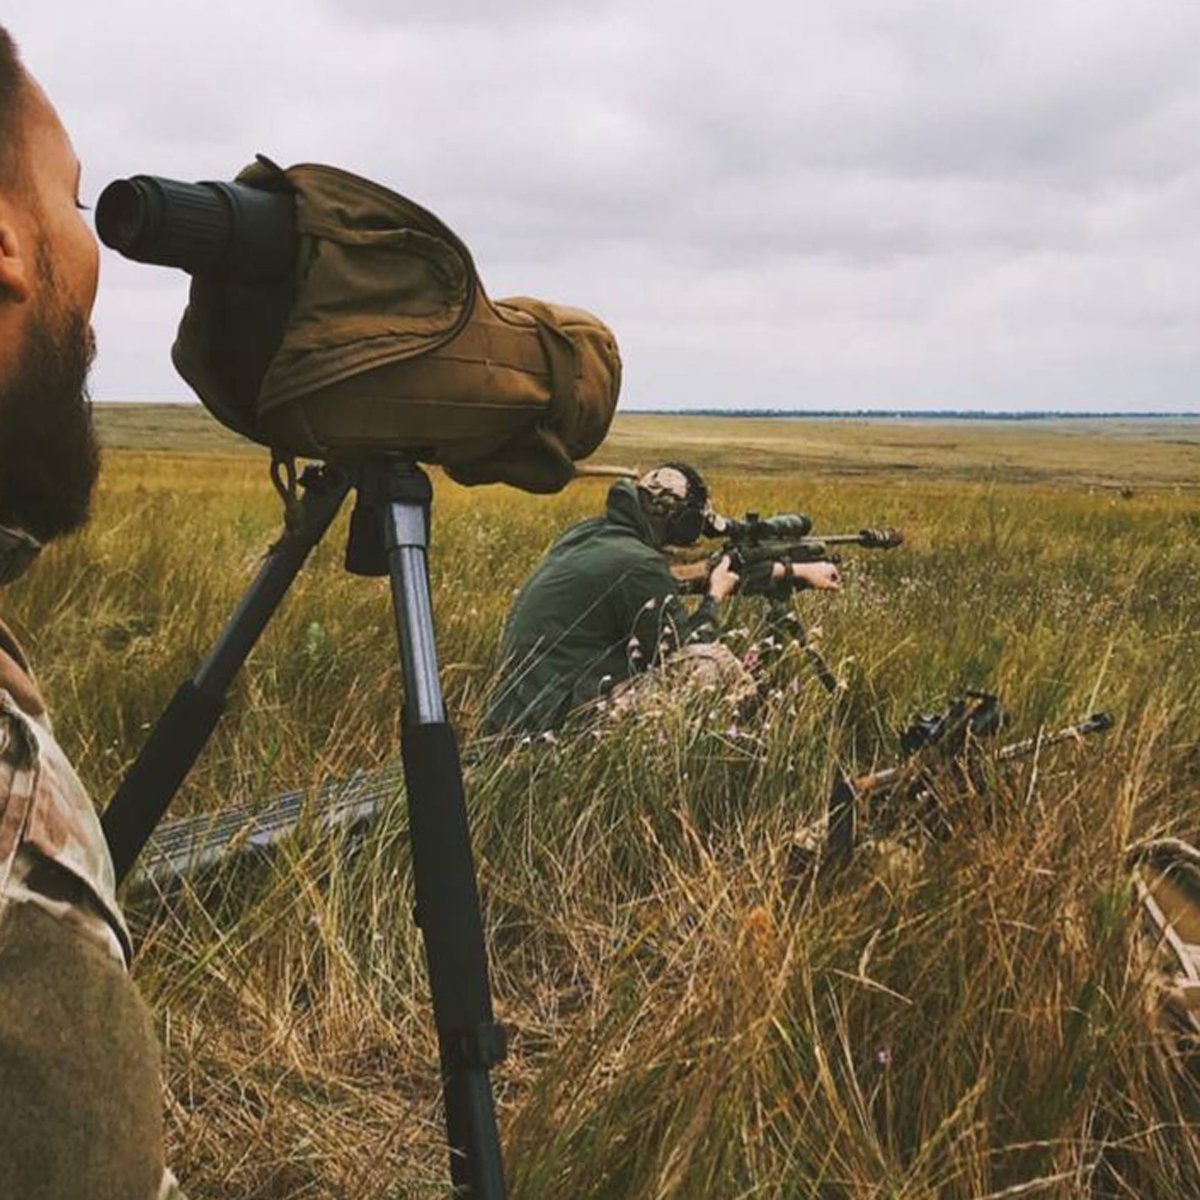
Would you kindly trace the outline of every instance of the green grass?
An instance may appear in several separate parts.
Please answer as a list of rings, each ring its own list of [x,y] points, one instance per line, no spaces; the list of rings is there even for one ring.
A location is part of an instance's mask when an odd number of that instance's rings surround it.
[[[255,452],[254,445],[226,429],[199,404],[106,403],[93,406],[102,443],[110,449],[246,454]]]
[[[712,698],[694,697],[656,719],[476,763],[467,782],[499,1013],[513,1032],[513,1055],[495,1075],[512,1195],[529,1198],[1173,1197],[1200,1194],[1195,1093],[1149,1032],[1147,982],[1134,947],[1125,847],[1148,832],[1200,833],[1200,521],[1195,508],[1196,450],[1155,433],[1029,429],[696,422],[625,417],[601,460],[646,465],[669,450],[728,468],[713,475],[715,498],[730,511],[804,508],[823,530],[896,523],[909,534],[903,550],[848,561],[844,595],[800,597],[803,612],[850,691],[836,713],[794,650],[775,663],[761,720],[741,727]],[[354,855],[301,841],[271,870],[233,872],[214,893],[184,897],[167,913],[138,912],[138,977],[159,1018],[167,1060],[170,1157],[192,1195],[218,1199],[447,1196],[427,982],[414,928],[402,801]],[[108,796],[174,688],[205,652],[276,530],[280,518],[261,454],[182,454],[191,409],[164,451],[110,450],[96,521],[7,593],[5,613],[32,650],[63,741],[100,799]],[[395,752],[399,682],[387,587],[341,570],[342,524],[306,570],[236,686],[226,719],[176,804],[179,812],[239,803],[388,761]],[[858,770],[893,760],[898,725],[968,686],[998,689],[1014,715],[1013,737],[1107,706],[1118,727],[1103,740],[1000,775],[988,796],[954,803],[955,836],[906,859],[886,848],[865,852],[834,888],[814,890],[798,871],[798,845],[822,811],[836,761]],[[556,532],[602,505],[605,483],[585,480],[548,499],[437,481],[432,566],[440,649],[451,713],[469,737],[495,670],[499,627],[513,590]],[[744,652],[760,637],[759,610],[744,601],[729,613],[730,644]],[[1132,480],[1132,500],[1108,485]]]

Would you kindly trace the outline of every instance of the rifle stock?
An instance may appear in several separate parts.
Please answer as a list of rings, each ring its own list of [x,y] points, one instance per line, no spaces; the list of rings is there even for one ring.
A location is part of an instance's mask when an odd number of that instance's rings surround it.
[[[708,559],[701,559],[690,562],[674,562],[669,565],[669,570],[679,587],[681,592],[685,594],[702,593],[713,565]]]

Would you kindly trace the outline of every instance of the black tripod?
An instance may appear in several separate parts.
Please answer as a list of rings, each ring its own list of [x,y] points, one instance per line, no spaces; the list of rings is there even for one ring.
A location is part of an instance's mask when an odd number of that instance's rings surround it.
[[[505,1192],[489,1072],[505,1055],[505,1032],[494,1019],[457,740],[446,720],[438,673],[426,558],[432,490],[427,476],[415,462],[397,456],[346,469],[330,465],[307,468],[300,481],[304,491],[295,514],[199,670],[177,692],[101,818],[119,883],[127,874],[219,721],[228,687],[311,551],[327,530],[350,490],[357,492],[346,558],[346,568],[357,575],[390,575],[404,685],[402,755],[408,803],[417,921],[422,931],[438,1036],[452,1180],[459,1195],[476,1200],[502,1200]]]

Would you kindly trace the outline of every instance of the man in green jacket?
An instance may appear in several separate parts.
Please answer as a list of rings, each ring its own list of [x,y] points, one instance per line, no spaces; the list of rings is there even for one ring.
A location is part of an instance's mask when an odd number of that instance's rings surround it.
[[[740,579],[724,557],[710,573],[704,598],[693,612],[686,611],[663,548],[689,545],[700,539],[710,514],[707,486],[696,470],[684,463],[667,463],[636,481],[620,480],[609,491],[605,515],[575,525],[554,544],[518,593],[507,619],[502,640],[503,667],[484,723],[490,732],[540,732],[560,728],[570,713],[607,696],[616,686],[692,644],[714,641],[719,632],[719,604],[736,590]],[[829,563],[794,564],[793,573],[811,587],[833,589],[841,586],[836,566]]]

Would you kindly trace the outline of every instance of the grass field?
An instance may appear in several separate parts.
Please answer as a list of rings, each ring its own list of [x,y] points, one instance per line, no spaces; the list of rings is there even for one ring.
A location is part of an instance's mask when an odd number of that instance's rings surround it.
[[[903,550],[849,560],[845,593],[797,601],[848,691],[835,710],[794,648],[771,667],[767,702],[753,725],[738,725],[715,697],[694,696],[650,719],[524,752],[482,754],[467,781],[498,1008],[514,1048],[495,1078],[512,1195],[517,1197],[658,1198],[1179,1197],[1200,1194],[1199,1094],[1167,1061],[1148,1023],[1149,983],[1134,949],[1125,848],[1150,832],[1200,836],[1200,425],[1195,422],[1062,425],[782,422],[625,416],[598,461],[645,466],[668,452],[708,468],[718,502],[729,511],[805,509],[823,531],[894,523],[909,535]],[[134,913],[140,949],[135,971],[158,1016],[167,1061],[170,1156],[192,1197],[239,1200],[448,1196],[427,987],[413,920],[402,802],[353,855],[302,840],[271,869],[232,871],[215,891]],[[197,410],[102,410],[108,455],[95,523],[8,591],[4,614],[33,652],[62,740],[99,799],[108,796],[171,693],[204,653],[280,524],[263,454],[243,447]],[[178,813],[241,803],[390,761],[397,747],[398,670],[386,585],[341,570],[344,519],[306,570],[236,686],[227,717],[177,803]],[[835,768],[891,762],[904,718],[973,686],[1001,692],[1018,736],[1107,707],[1118,722],[1104,740],[995,773],[989,794],[951,805],[954,836],[909,853],[865,852],[832,888],[807,887],[795,870],[797,842],[821,814]],[[558,531],[602,506],[606,482],[584,479],[554,498],[459,488],[437,477],[432,565],[443,674],[453,720],[470,737],[495,670],[499,629],[513,590]],[[744,600],[726,621],[730,645],[745,654],[762,634],[760,610]]]

